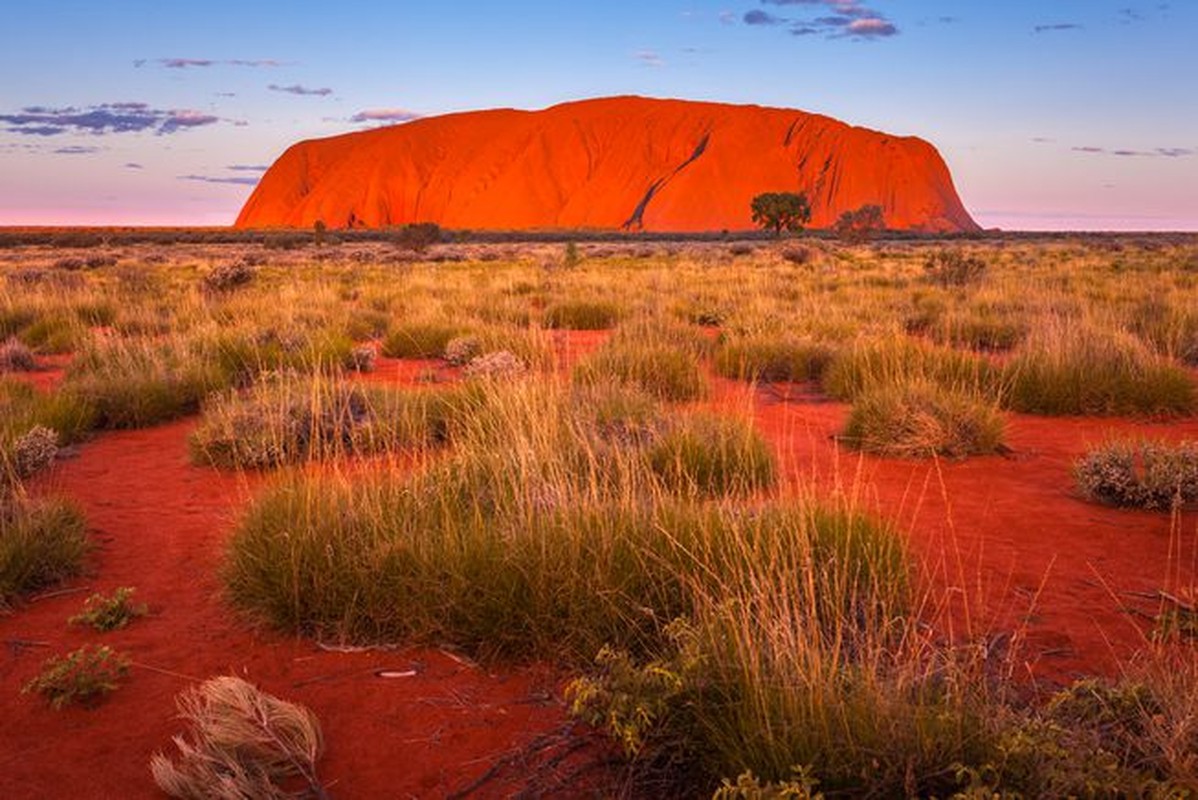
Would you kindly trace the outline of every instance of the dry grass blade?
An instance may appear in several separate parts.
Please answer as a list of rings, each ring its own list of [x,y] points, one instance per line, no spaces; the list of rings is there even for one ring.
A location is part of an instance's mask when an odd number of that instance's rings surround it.
[[[176,762],[159,753],[150,762],[156,784],[171,796],[193,800],[237,800],[255,798],[327,798],[316,776],[315,764],[324,750],[318,718],[307,708],[275,698],[238,677],[221,676],[186,691],[177,699],[181,717],[193,723],[192,740],[177,735],[173,740],[180,754]],[[296,792],[278,784],[289,779],[306,784]]]

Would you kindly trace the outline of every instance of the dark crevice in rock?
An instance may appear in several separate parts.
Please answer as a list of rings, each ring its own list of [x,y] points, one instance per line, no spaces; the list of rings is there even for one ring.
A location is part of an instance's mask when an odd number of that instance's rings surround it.
[[[682,163],[667,175],[654,182],[648,189],[629,217],[622,225],[623,229],[639,228],[643,227],[643,215],[649,203],[657,192],[684,169],[698,159],[705,151],[710,141],[711,134],[707,131],[701,138],[689,157]]]

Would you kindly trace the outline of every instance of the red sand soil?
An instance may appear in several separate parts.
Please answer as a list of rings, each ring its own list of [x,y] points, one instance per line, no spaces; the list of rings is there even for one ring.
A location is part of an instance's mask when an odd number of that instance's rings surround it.
[[[889,228],[946,232],[979,230],[956,193],[949,171],[936,149],[926,141],[854,127],[827,117],[796,110],[634,97],[613,97],[567,103],[532,112],[503,109],[444,115],[378,129],[301,142],[291,147],[268,169],[235,222],[241,228],[292,226],[310,229],[318,219],[332,228],[373,227],[431,221],[454,229],[592,228],[673,231],[745,230],[752,227],[750,200],[760,192],[806,192],[811,202],[813,227],[829,227],[844,212],[869,204],[881,204]]]
[[[188,685],[217,674],[238,674],[285,698],[308,704],[321,718],[329,747],[319,770],[336,798],[445,797],[488,775],[495,764],[509,765],[470,797],[510,796],[532,768],[509,756],[543,736],[557,737],[567,720],[560,699],[561,675],[545,667],[505,668],[495,674],[439,650],[409,648],[348,653],[328,652],[309,640],[261,630],[238,618],[221,598],[218,568],[235,516],[263,479],[192,467],[187,463],[186,438],[195,421],[182,421],[146,430],[103,434],[34,485],[36,493],[63,493],[81,502],[98,547],[90,574],[0,617],[0,797],[157,798],[147,767],[152,752],[168,749],[178,726],[173,697]],[[1054,683],[1081,674],[1108,674],[1146,643],[1158,591],[1193,586],[1198,572],[1198,514],[1167,515],[1109,509],[1076,498],[1069,473],[1072,460],[1111,433],[1198,439],[1198,419],[1159,425],[1125,420],[1059,419],[1011,415],[1008,441],[1014,453],[955,462],[876,459],[839,448],[833,438],[845,420],[847,405],[827,402],[800,386],[749,388],[715,377],[714,406],[750,408],[760,431],[775,445],[792,486],[856,492],[862,506],[899,521],[934,595],[947,597],[944,608],[926,612],[949,637],[979,639],[1016,632],[1025,676]],[[85,643],[104,643],[130,654],[136,664],[127,683],[96,709],[52,710],[38,697],[17,694],[48,655],[67,652]],[[152,615],[110,635],[65,625],[88,593],[133,585]],[[436,363],[383,360],[368,379],[413,385],[436,367]],[[600,345],[607,332],[554,333],[564,364]],[[379,669],[417,674],[388,680],[374,675]]]
[[[220,597],[218,573],[223,547],[238,511],[259,481],[189,466],[185,439],[195,421],[183,421],[145,430],[103,434],[33,487],[38,493],[59,492],[81,502],[98,549],[90,576],[67,584],[74,592],[39,599],[0,619],[0,797],[160,798],[147,767],[152,752],[171,749],[170,737],[180,730],[173,699],[180,690],[213,675],[236,674],[279,696],[307,704],[321,718],[329,749],[318,769],[337,798],[444,797],[465,788],[539,736],[556,733],[567,720],[560,699],[560,675],[542,667],[510,668],[497,675],[440,650],[412,649],[350,653],[325,652],[312,641],[259,630],[238,619]],[[65,653],[86,643],[105,644],[129,654],[135,663],[128,681],[97,708],[53,710],[38,696],[17,694],[49,655]],[[109,593],[118,586],[133,586],[152,614],[123,630],[105,634],[65,624],[92,590]],[[516,769],[480,787],[471,797],[505,796],[521,785]],[[376,678],[377,670],[417,673],[403,678]]]
[[[985,641],[1015,635],[1025,676],[1059,683],[1086,674],[1114,674],[1119,664],[1146,647],[1154,616],[1162,609],[1159,591],[1183,592],[1198,583],[1198,514],[1191,510],[1174,518],[1165,513],[1115,509],[1084,501],[1076,493],[1070,470],[1075,459],[1110,436],[1198,440],[1198,418],[1158,424],[1123,419],[1053,418],[1009,414],[1007,442],[1014,452],[1006,456],[976,457],[958,461],[882,459],[839,447],[833,439],[843,427],[850,407],[804,393],[802,387],[767,387],[756,391],[752,407],[758,429],[776,445],[785,472],[800,489],[813,486],[824,493],[835,487],[859,499],[860,506],[897,521],[922,566],[925,584],[943,607],[927,609],[939,628],[957,640]],[[745,389],[721,380],[716,403],[744,403]]]

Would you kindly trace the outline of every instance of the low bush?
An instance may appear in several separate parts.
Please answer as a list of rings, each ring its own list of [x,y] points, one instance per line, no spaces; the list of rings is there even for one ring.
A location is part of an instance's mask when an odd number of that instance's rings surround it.
[[[22,693],[36,693],[45,697],[53,708],[60,709],[67,705],[78,703],[88,707],[95,706],[108,694],[118,688],[130,665],[128,657],[106,646],[91,647],[86,645],[61,657],[52,657],[44,663],[41,673],[23,687]]]
[[[1116,506],[1168,510],[1180,505],[1198,502],[1198,442],[1184,442],[1173,445],[1159,441],[1116,440],[1090,450],[1073,464],[1073,473],[1078,489],[1087,499]]]
[[[136,590],[130,587],[118,587],[110,597],[99,593],[91,594],[85,601],[83,611],[67,620],[70,624],[87,626],[101,632],[108,632],[124,628],[135,619],[145,616],[148,612],[148,607],[144,604],[135,603],[131,600]]]
[[[11,457],[11,471],[18,480],[26,480],[51,465],[58,454],[58,436],[55,431],[40,425],[36,425],[16,439],[12,446]],[[8,459],[4,454],[0,454],[0,458]]]
[[[908,382],[879,386],[863,393],[854,400],[842,436],[847,443],[864,451],[888,456],[907,457],[947,456],[955,458],[997,452],[1002,448],[1004,421],[995,401],[969,392],[949,388],[917,379]]]
[[[13,371],[32,371],[37,367],[33,352],[22,342],[14,337],[11,337],[0,343],[0,372]]]
[[[211,293],[226,293],[247,285],[253,281],[257,268],[243,260],[218,265],[205,274],[202,279],[202,286],[205,291]]]
[[[524,375],[528,369],[524,362],[512,353],[505,350],[499,350],[474,357],[464,366],[463,375],[468,378],[501,379],[509,379]]]
[[[924,266],[925,275],[929,281],[944,287],[963,287],[980,281],[987,273],[987,263],[979,257],[955,250],[936,250],[927,257]]]
[[[482,343],[477,336],[459,336],[448,341],[444,349],[444,359],[453,366],[464,366],[472,360],[482,354]]]

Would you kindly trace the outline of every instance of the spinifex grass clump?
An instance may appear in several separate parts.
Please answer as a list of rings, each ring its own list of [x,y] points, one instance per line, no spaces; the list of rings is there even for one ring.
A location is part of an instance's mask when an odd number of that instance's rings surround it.
[[[175,760],[156,752],[150,763],[155,783],[170,796],[192,800],[203,798],[258,798],[276,800],[305,797],[317,800],[329,797],[318,779],[315,766],[325,748],[318,718],[306,707],[282,700],[235,676],[221,676],[185,691],[177,699],[180,717],[190,723],[190,735],[177,735],[172,739],[179,752]],[[303,785],[303,792],[289,791],[286,787],[297,782]]]
[[[36,429],[43,428],[55,433],[57,443],[63,445],[79,441],[93,425],[94,411],[79,398],[60,391],[44,393],[27,384],[0,377],[0,464],[15,465],[17,444]]]
[[[438,358],[442,356],[448,343],[465,332],[460,327],[444,323],[430,322],[409,322],[394,326],[382,343],[382,355],[393,358]]]
[[[17,596],[31,592],[78,573],[88,548],[84,518],[75,505],[63,500],[33,500],[11,493],[0,485],[0,608],[5,607]]]
[[[839,399],[854,400],[863,393],[882,387],[897,385],[917,380],[961,390],[971,390],[995,398],[999,391],[999,372],[984,359],[977,355],[922,343],[905,336],[892,336],[886,338],[866,339],[839,351],[824,372],[821,383],[828,394]]]
[[[599,330],[612,328],[620,320],[622,313],[621,308],[614,303],[596,300],[565,300],[553,304],[545,309],[543,320],[546,328],[582,330]]]
[[[574,381],[583,386],[613,380],[639,389],[659,399],[677,401],[695,400],[705,396],[707,388],[701,372],[697,356],[685,350],[648,340],[640,343],[614,339],[577,365],[574,371]]]
[[[469,413],[479,401],[478,392],[466,388],[414,391],[350,384],[334,378],[283,374],[260,382],[246,390],[214,396],[205,404],[203,419],[190,438],[189,445],[193,461],[223,468],[268,468],[310,459],[323,459],[352,454],[366,454],[435,445],[447,439],[453,419]]]
[[[574,682],[567,690],[575,713],[608,731],[628,755],[633,778],[667,796],[701,796],[722,785],[718,798],[915,797],[1188,797],[1198,779],[1193,753],[1198,745],[1198,694],[1193,662],[1173,663],[1115,681],[1080,680],[1039,705],[1013,700],[987,677],[983,661],[967,652],[933,644],[906,621],[845,631],[848,639],[833,642],[804,626],[785,600],[792,593],[781,584],[773,588],[782,602],[763,604],[722,602],[695,620],[672,625],[669,640],[654,658],[641,660],[609,647],[601,652],[594,675]],[[860,637],[861,630],[874,630],[876,638]]]
[[[776,472],[771,449],[747,421],[712,415],[694,415],[679,420],[663,433],[649,450],[648,457],[652,469],[671,490],[710,496],[748,494],[773,486],[776,480]]]
[[[326,329],[281,331],[273,327],[257,328],[249,325],[236,328],[223,329],[213,334],[200,336],[194,346],[196,358],[213,363],[229,384],[246,385],[263,373],[279,371],[291,371],[312,373],[354,369],[360,364],[363,356],[356,354],[353,341],[343,334]]]
[[[900,597],[906,586],[901,549],[889,531],[846,513],[826,513],[797,502],[744,510],[696,502],[689,484],[679,496],[667,493],[636,433],[640,411],[632,400],[613,400],[601,417],[573,406],[574,396],[554,386],[531,384],[499,388],[456,440],[456,454],[404,480],[386,476],[345,482],[327,478],[290,479],[271,488],[254,504],[232,542],[226,579],[234,599],[287,628],[356,640],[451,641],[481,653],[587,660],[606,642],[640,652],[653,646],[667,621],[693,611],[698,586],[714,592],[755,580],[758,570],[771,568],[783,554],[798,554],[829,574],[811,578],[825,587],[810,610],[812,625],[882,597]]]
[[[849,444],[867,452],[890,456],[911,457],[948,456],[956,458],[999,451],[1003,441],[1004,422],[997,403],[975,391],[952,389],[921,378],[899,383],[878,386],[861,394],[854,400],[842,437]]]
[[[117,339],[85,349],[71,365],[62,391],[94,411],[95,425],[104,428],[133,428],[147,426],[196,412],[206,394],[228,385],[229,378],[220,368],[182,340],[155,342]]]
[[[1090,325],[1060,322],[1043,325],[1006,367],[1007,405],[1016,411],[1052,415],[1183,415],[1193,412],[1198,399],[1192,379],[1182,368],[1149,350],[1139,339],[1124,331]]]
[[[713,363],[716,372],[724,377],[752,381],[801,381],[819,378],[833,357],[833,348],[826,343],[780,335],[759,334],[726,341],[716,350]]]
[[[1009,313],[1003,313],[976,307],[947,313],[928,327],[927,332],[932,339],[939,343],[981,351],[1009,351],[1021,343],[1028,333],[1028,326],[1024,320]]]
[[[1090,450],[1074,464],[1073,471],[1079,491],[1089,499],[1116,506],[1168,510],[1177,506],[1198,502],[1198,442],[1185,442],[1174,444],[1158,441],[1115,440]]]

